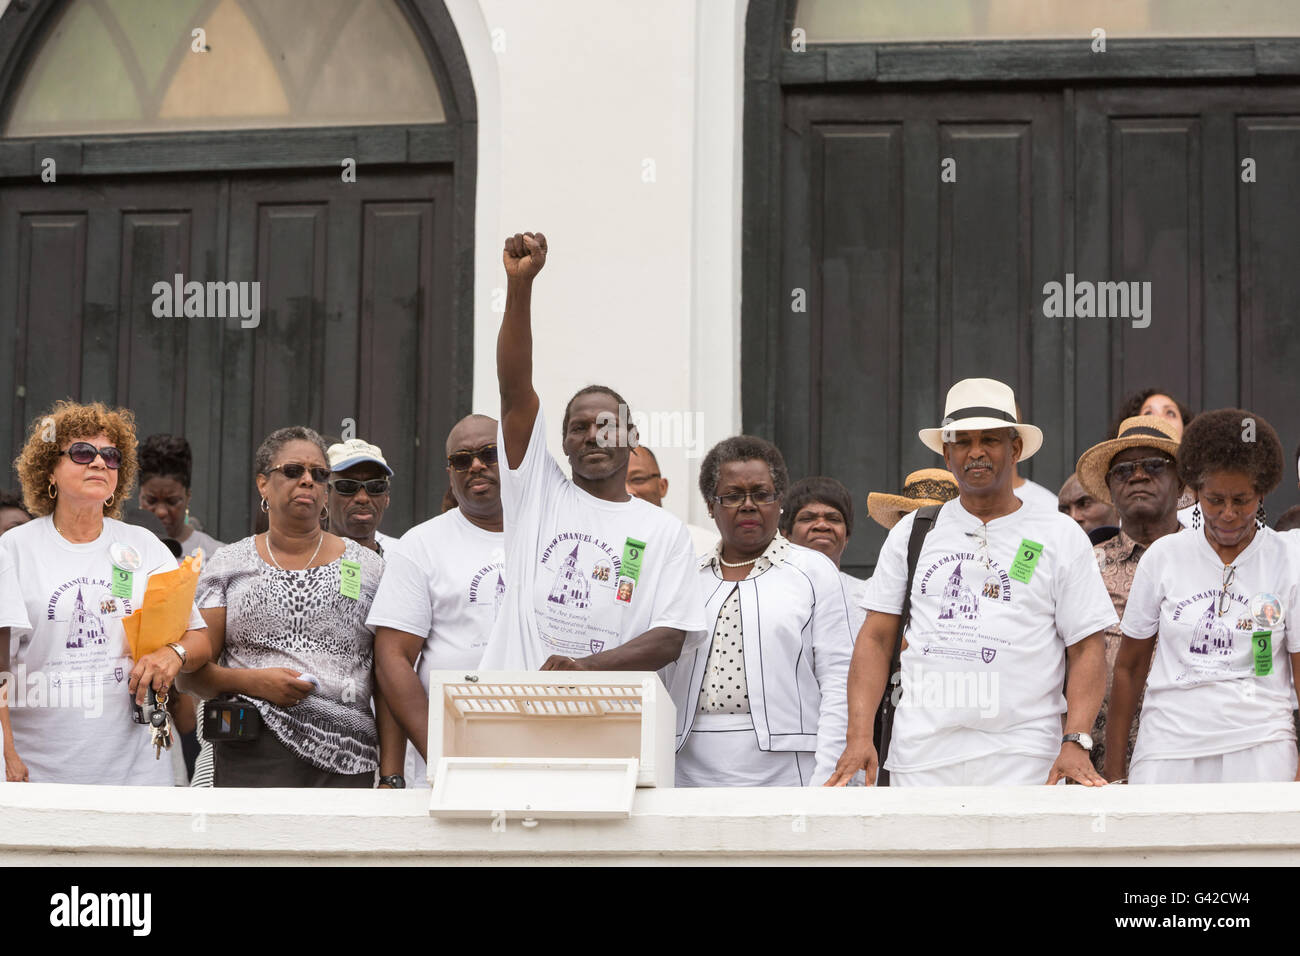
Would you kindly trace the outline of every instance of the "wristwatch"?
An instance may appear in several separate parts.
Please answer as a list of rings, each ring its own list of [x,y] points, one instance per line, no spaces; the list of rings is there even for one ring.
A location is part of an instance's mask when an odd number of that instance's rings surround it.
[[[390,787],[396,789],[404,789],[406,785],[404,778],[400,773],[381,777],[378,783],[379,787]]]
[[[1093,749],[1094,743],[1090,735],[1085,733],[1065,734],[1062,739],[1062,743],[1075,742],[1089,753]]]
[[[168,647],[172,649],[180,657],[182,668],[183,668],[187,660],[187,653],[185,648],[178,643],[173,642],[166,645]]]

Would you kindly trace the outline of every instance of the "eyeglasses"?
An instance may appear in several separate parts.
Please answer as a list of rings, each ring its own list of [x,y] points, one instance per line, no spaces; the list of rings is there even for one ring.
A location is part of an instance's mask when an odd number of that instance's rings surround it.
[[[330,483],[331,488],[343,496],[352,497],[364,486],[368,495],[372,497],[383,495],[389,493],[390,481],[386,478],[381,478],[366,480],[339,478]]]
[[[447,456],[448,465],[458,472],[469,471],[476,457],[485,466],[490,467],[498,462],[498,453],[496,443],[491,443],[474,450],[462,450],[454,452]]]
[[[1171,466],[1175,463],[1168,458],[1156,457],[1152,457],[1126,462],[1112,466],[1107,473],[1107,480],[1115,479],[1122,483],[1126,482],[1132,478],[1139,467],[1151,478],[1155,478],[1162,474],[1166,468]]]
[[[292,481],[299,480],[308,469],[308,467],[300,463],[288,463],[271,467],[268,472],[281,471],[286,478]],[[320,484],[326,484],[331,474],[330,469],[324,467],[316,466],[310,468],[311,477],[314,482]]]
[[[987,525],[981,525],[978,531],[969,531],[965,534],[977,542],[980,550],[979,558],[986,571],[991,572],[992,567],[988,549]]]
[[[86,465],[91,464],[97,456],[102,457],[106,467],[111,470],[117,470],[120,466],[122,458],[121,453],[116,447],[106,446],[97,449],[92,443],[78,441],[70,445],[68,449],[61,451],[60,455],[67,455],[75,464]]]
[[[713,497],[714,501],[729,509],[735,509],[741,507],[747,499],[751,499],[755,505],[763,505],[770,504],[778,500],[779,496],[775,491],[765,491],[761,490],[741,493],[730,493]]]
[[[1221,586],[1221,592],[1218,604],[1218,615],[1222,616],[1225,612],[1227,608],[1229,599],[1229,589],[1235,579],[1235,565],[1231,565],[1224,568],[1224,575]]]

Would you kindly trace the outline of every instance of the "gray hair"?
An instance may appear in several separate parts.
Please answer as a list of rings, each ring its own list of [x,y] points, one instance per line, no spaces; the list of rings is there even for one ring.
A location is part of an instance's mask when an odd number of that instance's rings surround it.
[[[317,446],[328,463],[328,448],[322,436],[314,430],[305,426],[296,425],[279,428],[268,435],[257,449],[254,462],[256,474],[269,475],[275,457],[284,445],[292,441],[304,441]]]
[[[720,480],[721,467],[727,463],[740,461],[761,460],[768,465],[775,492],[783,498],[788,487],[788,472],[781,452],[774,444],[758,436],[740,435],[721,440],[707,453],[700,467],[699,487],[706,504],[711,504]]]

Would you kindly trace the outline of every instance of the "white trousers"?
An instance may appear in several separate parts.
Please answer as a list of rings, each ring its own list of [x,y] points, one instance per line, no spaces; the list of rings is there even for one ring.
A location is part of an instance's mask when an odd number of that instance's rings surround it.
[[[1135,763],[1130,767],[1129,780],[1130,784],[1289,782],[1295,779],[1298,760],[1296,742],[1289,740],[1281,740],[1220,755],[1192,758],[1168,759],[1147,759]]]
[[[760,751],[750,715],[697,715],[685,743],[675,756],[676,787],[747,787],[778,786],[797,787],[810,785],[815,765],[815,756],[812,752]]]
[[[1016,754],[995,754],[927,770],[904,772],[890,772],[890,785],[898,787],[940,786],[1041,785],[1045,784],[1055,761],[1055,756],[1047,758]]]

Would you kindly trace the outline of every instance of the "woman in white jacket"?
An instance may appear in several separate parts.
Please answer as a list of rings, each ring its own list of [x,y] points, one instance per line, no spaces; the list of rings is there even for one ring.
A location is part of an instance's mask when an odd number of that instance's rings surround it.
[[[760,437],[738,436],[721,441],[704,457],[699,486],[722,538],[715,550],[700,560],[699,571],[708,597],[705,617],[710,630],[691,635],[679,660],[668,669],[668,681],[677,711],[677,786],[802,786],[822,784],[830,775],[845,741],[847,722],[846,681],[853,643],[844,591],[836,566],[823,554],[791,543],[778,533],[781,500],[789,481],[780,450]]]

